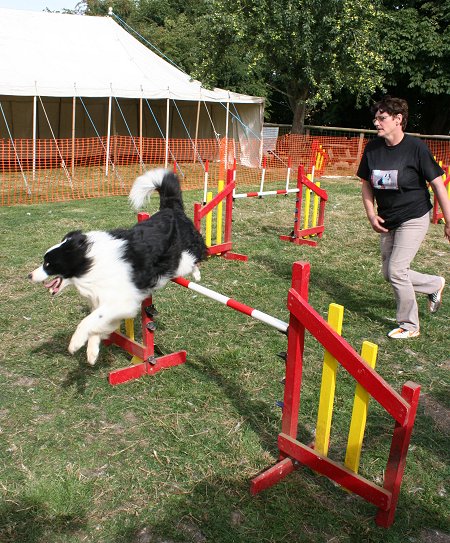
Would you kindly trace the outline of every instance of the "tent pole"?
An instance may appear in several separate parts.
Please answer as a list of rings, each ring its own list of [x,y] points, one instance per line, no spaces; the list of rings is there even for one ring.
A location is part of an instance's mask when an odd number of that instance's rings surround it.
[[[198,136],[199,126],[200,108],[201,104],[200,100],[198,101],[197,112],[196,124],[195,135],[194,154],[193,159],[193,163],[196,163],[197,153]]]
[[[144,164],[143,159],[143,103],[142,96],[139,100],[139,151],[140,167],[140,171],[142,174]]]
[[[223,171],[226,171],[228,167],[228,141],[229,121],[229,107],[230,103],[228,99],[227,103],[226,114],[225,140],[225,147],[224,162],[225,160],[224,166],[225,170]]]
[[[167,102],[166,121],[166,135],[165,156],[165,168],[169,167],[168,166],[169,143],[169,114],[170,98],[167,98]]]
[[[111,124],[111,120],[112,100],[112,96],[109,97],[108,108],[108,117],[107,138],[107,143],[106,156],[105,175],[108,176],[109,159],[110,153],[110,142]]]
[[[72,169],[72,179],[74,178],[75,158],[75,133],[76,111],[76,97],[74,96],[72,100]]]
[[[36,143],[37,121],[37,97],[36,94],[33,98],[33,129],[32,127],[33,133],[33,141],[32,160],[33,182],[35,181],[36,167]]]

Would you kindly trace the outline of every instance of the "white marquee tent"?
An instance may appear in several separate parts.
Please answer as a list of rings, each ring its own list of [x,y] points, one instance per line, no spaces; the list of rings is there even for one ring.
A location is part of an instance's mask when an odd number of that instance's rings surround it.
[[[255,150],[255,140],[261,141],[264,101],[261,97],[246,96],[220,89],[209,90],[180,70],[154,53],[114,21],[112,17],[95,17],[66,14],[0,9],[0,138],[34,138],[76,138],[117,135],[170,138],[234,138],[243,149],[247,145]],[[244,154],[250,165],[257,165],[259,158],[254,152]]]

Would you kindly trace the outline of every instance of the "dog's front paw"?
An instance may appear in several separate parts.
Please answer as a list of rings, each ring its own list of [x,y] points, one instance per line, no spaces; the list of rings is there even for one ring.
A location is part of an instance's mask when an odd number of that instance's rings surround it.
[[[86,340],[77,330],[73,335],[69,344],[68,350],[71,355],[75,354],[86,342]]]
[[[101,340],[99,336],[91,336],[88,341],[87,348],[87,361],[89,365],[94,366],[97,360],[99,354],[100,348],[100,344]]]

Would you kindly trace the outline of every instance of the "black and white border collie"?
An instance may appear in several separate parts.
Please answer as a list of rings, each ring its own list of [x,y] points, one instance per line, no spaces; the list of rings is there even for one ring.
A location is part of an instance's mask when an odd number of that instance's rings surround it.
[[[132,206],[137,210],[141,209],[155,189],[160,193],[160,210],[147,220],[138,223],[130,229],[118,229],[110,231],[92,231],[84,233],[79,230],[68,233],[61,242],[46,251],[42,265],[28,275],[32,282],[43,282],[54,276],[46,285],[52,295],[58,295],[67,285],[74,285],[80,294],[89,300],[92,312],[80,322],[71,339],[68,350],[72,355],[87,342],[87,359],[89,364],[94,365],[98,357],[101,341],[117,329],[123,319],[135,317],[139,313],[142,301],[156,290],[164,287],[171,278],[192,274],[196,281],[200,280],[199,263],[206,258],[207,251],[202,237],[184,211],[181,189],[177,176],[165,169],[154,169],[135,179],[129,197]]]

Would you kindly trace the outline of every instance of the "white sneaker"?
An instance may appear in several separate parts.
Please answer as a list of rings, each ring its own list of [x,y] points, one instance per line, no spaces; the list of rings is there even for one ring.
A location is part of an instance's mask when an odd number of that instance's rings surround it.
[[[429,307],[429,311],[432,313],[436,313],[440,307],[442,303],[442,295],[445,285],[445,278],[441,276],[442,284],[441,288],[433,293],[428,295],[429,302],[428,303]]]
[[[417,337],[421,334],[419,330],[409,330],[399,327],[394,329],[387,334],[389,338],[394,339],[406,339],[410,338]]]

